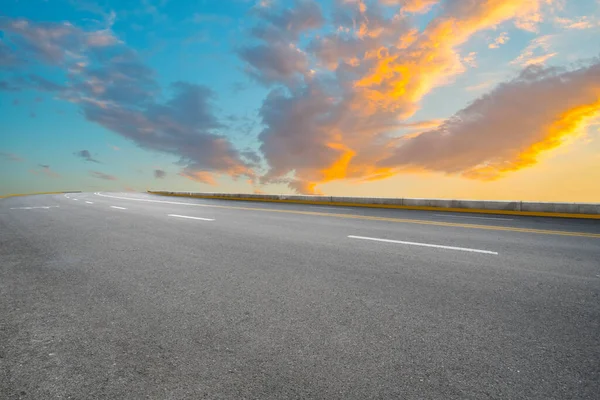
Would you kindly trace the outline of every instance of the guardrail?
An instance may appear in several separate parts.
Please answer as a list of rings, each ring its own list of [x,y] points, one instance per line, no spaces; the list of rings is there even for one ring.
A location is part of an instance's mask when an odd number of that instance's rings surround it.
[[[159,195],[211,199],[216,199],[246,201],[253,201],[344,206],[422,210],[518,215],[600,219],[600,203],[565,203],[543,202],[510,201],[468,200],[425,199],[410,198],[352,197],[326,196],[245,194],[219,193],[172,192],[164,191],[148,191],[148,193]]]

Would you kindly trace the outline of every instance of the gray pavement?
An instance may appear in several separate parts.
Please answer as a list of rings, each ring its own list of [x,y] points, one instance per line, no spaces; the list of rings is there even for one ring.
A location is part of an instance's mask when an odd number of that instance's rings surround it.
[[[81,193],[0,199],[0,399],[11,399],[435,399],[597,399],[600,392],[600,221],[449,213],[173,198],[131,193]]]

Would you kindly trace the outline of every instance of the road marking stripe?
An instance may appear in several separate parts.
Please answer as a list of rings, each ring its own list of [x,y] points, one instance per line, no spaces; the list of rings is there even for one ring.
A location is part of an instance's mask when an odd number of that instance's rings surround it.
[[[475,219],[496,220],[503,220],[512,221],[513,219],[512,218],[508,218],[488,217],[480,217],[464,215],[453,215],[437,214],[433,214],[436,216],[454,218],[468,218]]]
[[[33,206],[29,207],[14,207],[9,209],[21,209],[25,210],[36,209],[46,209],[53,208],[57,208],[60,206]]]
[[[95,204],[93,202],[87,201],[85,202],[88,204]]]
[[[214,221],[214,219],[203,218],[197,217],[188,216],[173,214],[168,214],[168,216],[181,218],[198,220],[209,221]]]
[[[458,223],[412,219],[391,218],[349,214],[341,214],[317,212],[290,210],[250,207],[227,206],[221,205],[192,203],[146,199],[105,195],[97,192],[96,195],[104,197],[134,201],[138,201],[169,204],[227,209],[269,212],[332,217],[339,218],[384,221],[388,222],[453,227],[458,227],[470,229],[477,229],[516,232],[581,237],[596,238],[600,238],[600,234],[568,231],[558,231],[501,226]]]
[[[402,241],[386,239],[357,236],[349,235],[348,238],[366,240],[382,242],[400,244],[411,245],[415,246],[437,248],[451,250],[480,253],[487,254],[497,255],[499,253],[492,251],[451,246],[439,245],[424,243]]]
[[[114,206],[110,206],[110,207],[115,209],[126,210],[126,208],[122,207]]]
[[[79,200],[74,198],[71,200],[77,201]]]

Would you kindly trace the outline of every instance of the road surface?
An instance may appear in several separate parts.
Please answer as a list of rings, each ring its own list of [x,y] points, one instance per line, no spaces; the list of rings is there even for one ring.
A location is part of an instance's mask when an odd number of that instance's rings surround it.
[[[600,221],[192,199],[133,193],[74,193],[0,199],[0,399],[15,399],[513,399],[597,399],[600,392]]]

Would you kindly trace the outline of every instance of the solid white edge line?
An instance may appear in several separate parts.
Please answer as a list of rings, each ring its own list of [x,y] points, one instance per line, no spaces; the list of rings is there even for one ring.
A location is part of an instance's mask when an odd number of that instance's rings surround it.
[[[433,215],[442,217],[459,218],[468,218],[475,219],[496,220],[507,220],[511,221],[514,219],[510,218],[492,217],[482,217],[462,215],[449,215],[439,214],[435,214]]]
[[[126,210],[127,208],[115,206],[110,206],[110,207],[115,209]]]
[[[439,245],[423,243],[403,241],[394,240],[377,238],[359,236],[349,235],[348,238],[366,240],[383,242],[410,245],[425,247],[438,248],[442,249],[462,251],[479,253],[486,254],[498,255],[498,253],[492,251],[475,249],[450,246]]]
[[[173,217],[181,218],[198,220],[209,221],[214,221],[214,219],[203,218],[197,217],[188,216],[173,214],[167,214],[168,216]]]

